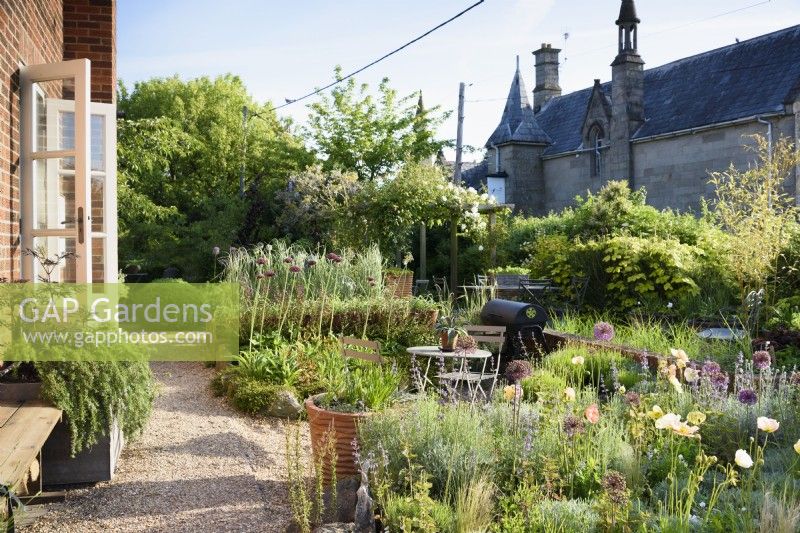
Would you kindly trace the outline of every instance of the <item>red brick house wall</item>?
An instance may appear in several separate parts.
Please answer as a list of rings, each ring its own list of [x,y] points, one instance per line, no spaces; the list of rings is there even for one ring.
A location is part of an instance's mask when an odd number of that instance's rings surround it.
[[[20,170],[20,112],[19,67],[23,65],[58,62],[64,59],[89,58],[92,62],[92,99],[98,101],[112,103],[115,99],[116,72],[115,51],[115,0],[0,0],[0,277],[13,281],[19,278],[20,252],[19,248]]]

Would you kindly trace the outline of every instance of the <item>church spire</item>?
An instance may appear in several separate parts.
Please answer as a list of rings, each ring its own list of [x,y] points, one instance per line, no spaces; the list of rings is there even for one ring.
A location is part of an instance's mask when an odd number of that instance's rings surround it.
[[[551,140],[544,130],[538,125],[528,98],[526,89],[521,75],[518,55],[516,69],[510,88],[501,120],[499,124],[487,142],[486,147],[514,142],[534,144],[551,144]]]
[[[641,21],[638,17],[634,0],[622,0],[619,16],[615,23],[619,28],[619,37],[618,39],[619,53],[636,53],[638,46],[638,25]]]

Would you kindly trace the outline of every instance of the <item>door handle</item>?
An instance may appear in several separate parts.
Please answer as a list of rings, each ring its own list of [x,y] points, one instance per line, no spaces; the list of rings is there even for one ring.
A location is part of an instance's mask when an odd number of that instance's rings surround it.
[[[78,233],[78,243],[83,244],[85,239],[84,234],[84,217],[83,215],[84,211],[83,207],[79,207],[77,211]]]

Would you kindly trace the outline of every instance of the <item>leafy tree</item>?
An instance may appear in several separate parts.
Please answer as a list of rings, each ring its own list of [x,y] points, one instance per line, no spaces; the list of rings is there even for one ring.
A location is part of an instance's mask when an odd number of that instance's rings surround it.
[[[379,86],[377,98],[370,93],[368,84],[357,84],[354,78],[350,78],[308,107],[311,111],[306,136],[316,146],[324,171],[337,170],[356,172],[361,180],[369,180],[388,175],[395,171],[406,161],[419,162],[436,154],[448,142],[435,140],[435,129],[449,114],[440,112],[438,107],[426,109],[420,103],[414,104],[414,94],[399,99],[396,91],[390,88],[388,79],[384,78]],[[342,79],[341,67],[335,69],[336,79]]]
[[[120,256],[123,263],[140,260],[156,274],[164,266],[177,266],[187,278],[206,278],[213,269],[210,253],[213,246],[226,247],[236,242],[253,198],[268,197],[286,185],[289,174],[303,168],[312,161],[300,138],[293,133],[291,121],[279,119],[270,106],[260,106],[252,101],[239,77],[225,75],[212,80],[206,77],[185,81],[175,77],[138,82],[130,92],[121,83],[118,101],[125,118],[118,122]],[[239,199],[239,178],[243,167],[250,197]],[[242,106],[248,107],[252,116],[243,129]],[[270,223],[267,215],[259,224]]]

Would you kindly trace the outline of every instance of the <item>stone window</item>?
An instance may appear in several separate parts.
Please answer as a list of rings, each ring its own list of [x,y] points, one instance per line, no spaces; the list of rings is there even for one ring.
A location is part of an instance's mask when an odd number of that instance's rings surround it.
[[[600,177],[603,173],[603,161],[601,149],[603,148],[603,142],[604,136],[602,128],[598,125],[594,125],[590,130],[588,136],[590,152],[591,166],[591,177]]]

